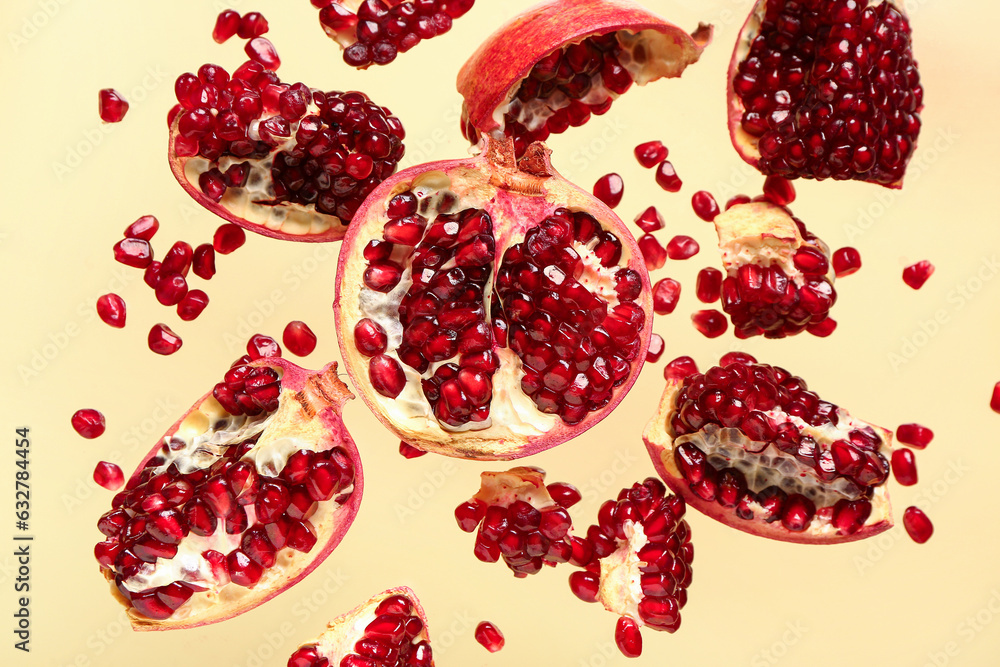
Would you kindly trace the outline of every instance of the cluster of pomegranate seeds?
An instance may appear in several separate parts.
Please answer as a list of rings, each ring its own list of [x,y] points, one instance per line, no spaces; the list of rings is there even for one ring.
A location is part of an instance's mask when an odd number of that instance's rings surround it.
[[[634,154],[640,165],[648,169],[653,167],[663,162],[668,156],[669,152],[667,147],[661,141],[655,140],[637,145],[634,150]]]
[[[901,424],[896,430],[896,438],[899,442],[918,449],[923,449],[927,447],[933,439],[934,435],[933,431],[929,428],[920,424],[915,423]]]
[[[658,167],[655,175],[655,179],[658,185],[667,192],[676,193],[682,188],[682,181],[677,174],[675,168],[669,160],[663,160]]]
[[[671,381],[681,380],[691,375],[698,373],[698,368],[696,363],[690,356],[680,356],[669,362],[664,369],[664,376],[666,380]]]
[[[665,346],[663,338],[658,334],[653,333],[651,336],[649,345],[647,351],[646,361],[653,363],[657,362],[664,352]]]
[[[477,626],[474,633],[476,641],[490,652],[494,653],[502,649],[505,643],[505,639],[501,631],[492,623],[488,621],[482,621]]]
[[[663,278],[656,283],[653,288],[653,304],[654,312],[659,315],[664,315],[671,314],[675,309],[679,300],[681,292],[681,284],[677,281],[671,278]]]
[[[302,357],[307,356],[315,350],[317,343],[317,338],[315,334],[305,322],[297,321],[290,321],[285,327],[282,334],[282,341],[289,352],[296,356]]]
[[[760,30],[736,73],[732,88],[745,107],[741,127],[756,140],[760,158],[758,166],[762,172],[787,177],[856,179],[891,185],[901,180],[919,134],[923,92],[911,49],[909,22],[890,1],[869,5],[868,0],[837,0],[827,3],[780,0],[768,2]]]
[[[156,323],[150,330],[147,337],[147,342],[149,349],[155,353],[166,356],[170,355],[178,351],[181,347],[183,343],[182,339],[169,327],[165,324],[161,323]]]
[[[103,89],[99,91],[99,115],[103,122],[110,123],[116,123],[121,121],[125,116],[129,108],[129,103],[117,90],[110,89]]]
[[[104,433],[106,427],[104,415],[99,411],[95,409],[79,409],[71,416],[71,424],[74,430],[82,437],[89,439],[93,439],[98,437]]]
[[[708,338],[716,338],[725,333],[728,328],[728,321],[723,313],[715,309],[705,309],[694,312],[691,316],[692,325],[703,335]]]
[[[705,267],[699,271],[696,281],[696,295],[699,301],[707,304],[716,302],[720,299],[723,279],[723,273],[718,269],[711,267]]]
[[[668,243],[666,247],[666,251],[669,258],[675,260],[686,260],[695,255],[700,251],[700,247],[696,240],[689,236],[683,235],[675,235]]]
[[[404,441],[400,441],[399,450],[400,455],[407,459],[412,459],[427,455],[426,451],[418,448]]]
[[[862,266],[860,254],[858,250],[852,247],[843,247],[834,252],[832,258],[832,264],[837,278],[841,278],[856,273]]]
[[[891,468],[896,481],[902,485],[907,486],[911,486],[917,484],[918,478],[915,457],[910,449],[900,448],[893,451],[891,462]]]
[[[95,467],[93,474],[94,481],[100,486],[108,490],[115,491],[119,489],[124,483],[124,477],[121,469],[117,464],[101,461]]]
[[[667,251],[661,244],[657,238],[651,234],[647,233],[642,236],[636,241],[641,251],[648,271],[652,271],[657,270],[663,267],[667,258]]]
[[[664,222],[662,217],[654,206],[650,206],[634,219],[635,224],[646,233],[651,233],[664,227]]]
[[[933,524],[923,511],[916,507],[912,506],[904,510],[903,519],[903,524],[906,531],[913,541],[919,544],[923,544],[929,540],[933,533]]]
[[[692,197],[692,208],[698,217],[707,222],[712,222],[720,212],[718,204],[713,195],[709,192],[703,190],[695,193]]]
[[[902,273],[903,281],[910,287],[915,290],[919,290],[931,276],[934,272],[935,268],[932,263],[927,260],[923,260],[905,268]]]
[[[212,391],[213,395],[226,411],[233,415],[248,415],[252,416],[274,411],[278,407],[280,391],[280,378],[277,371],[268,367],[253,367],[246,364],[261,358],[281,357],[281,348],[273,338],[260,334],[253,334],[247,344],[247,354],[236,360],[224,377],[222,382],[216,384]]]
[[[124,299],[118,295],[113,293],[109,293],[99,297],[96,304],[96,308],[98,315],[103,322],[115,328],[123,328],[126,323],[126,305]]]
[[[624,183],[622,177],[616,173],[609,173],[599,178],[593,188],[593,194],[610,208],[615,208],[621,202],[624,192]]]

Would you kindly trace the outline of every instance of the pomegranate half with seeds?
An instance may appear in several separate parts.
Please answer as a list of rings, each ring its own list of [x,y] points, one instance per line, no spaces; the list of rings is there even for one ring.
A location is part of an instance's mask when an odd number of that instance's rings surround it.
[[[860,180],[898,189],[916,145],[921,125],[923,92],[912,50],[910,25],[902,9],[889,0],[758,0],[740,33],[730,64],[728,104],[729,128],[733,144],[742,158],[765,174],[793,178]]]
[[[643,85],[661,78],[677,77],[699,58],[712,37],[712,28],[702,23],[692,35],[629,0],[548,0],[517,16],[493,33],[463,66],[458,77],[458,90],[463,97],[462,134],[475,145],[482,135],[513,137],[518,157],[532,143],[586,123],[592,115],[606,114],[614,100],[635,84]]]
[[[320,91],[299,83],[283,83],[275,72],[254,61],[247,61],[231,74],[218,65],[205,64],[196,73],[183,73],[174,84],[178,102],[170,114],[169,162],[173,173],[184,189],[201,205],[230,222],[266,236],[287,240],[315,242],[340,240],[365,197],[384,179],[393,173],[404,152],[402,123],[386,108],[378,105],[361,92]]]
[[[286,667],[423,667],[434,667],[433,659],[424,610],[413,591],[406,587],[398,587],[380,593],[356,608],[332,620],[325,631],[316,638],[299,646],[288,659]]]
[[[335,549],[352,523],[362,499],[363,482],[360,458],[340,416],[342,405],[353,396],[337,376],[335,363],[313,374],[279,358],[263,358],[232,368],[226,380],[242,389],[222,393],[228,409],[211,393],[202,398],[162,437],[137,468],[97,525],[106,538],[95,546],[95,555],[115,597],[127,607],[129,620],[135,630],[163,630],[193,627],[224,620],[258,606],[304,578]]]
[[[560,444],[591,427],[612,411],[634,383],[645,357],[651,331],[651,289],[640,251],[623,222],[602,202],[558,176],[543,145],[536,144],[517,162],[510,142],[486,140],[480,156],[417,166],[386,180],[368,199],[349,230],[339,262],[334,306],[339,341],[348,371],[372,412],[399,438],[424,451],[480,460],[503,460],[526,456]]]
[[[740,352],[724,358],[724,365],[669,380],[657,411],[642,435],[657,471],[674,492],[682,496],[688,504],[716,520],[749,533],[783,541],[820,544],[846,542],[870,537],[892,527],[891,509],[886,485],[892,453],[890,432],[851,416],[847,411],[809,391],[805,381],[781,368],[759,363]]]

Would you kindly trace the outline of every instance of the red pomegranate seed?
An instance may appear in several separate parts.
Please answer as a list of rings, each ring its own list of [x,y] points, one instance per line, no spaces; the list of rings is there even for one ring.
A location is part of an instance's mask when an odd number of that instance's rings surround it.
[[[144,215],[139,218],[128,226],[122,235],[126,238],[135,238],[148,241],[152,239],[159,227],[159,222],[153,215]]]
[[[73,414],[71,418],[71,423],[74,430],[81,436],[87,439],[93,439],[98,437],[104,433],[105,429],[105,419],[103,414],[99,411],[95,409],[80,409]]]
[[[125,116],[129,108],[129,104],[120,93],[113,89],[103,89],[99,91],[99,114],[102,120],[107,123],[116,123],[121,121]]]
[[[255,360],[268,357],[281,357],[282,353],[281,349],[276,340],[269,336],[258,333],[251,336],[246,347],[247,353],[251,360]]]
[[[212,33],[213,40],[219,44],[223,43],[236,34],[241,22],[241,18],[239,13],[231,9],[225,9],[218,15],[215,26]]]
[[[739,205],[746,204],[751,202],[751,198],[749,196],[740,194],[742,195],[736,195],[729,199],[726,204],[726,210],[728,210],[734,206]]]
[[[993,411],[1000,414],[1000,382],[997,382],[994,387],[990,403],[990,406]]]
[[[153,259],[153,253],[148,241],[141,239],[127,238],[116,243],[113,249],[115,260],[130,267],[144,269],[149,266]]]
[[[477,626],[474,634],[477,642],[487,649],[489,652],[494,653],[500,650],[504,647],[505,641],[503,634],[495,625],[488,621],[482,621]]]
[[[933,533],[933,525],[930,520],[923,511],[916,507],[912,506],[904,510],[903,519],[904,527],[911,538],[918,544],[922,544],[928,541]]]
[[[637,240],[639,248],[642,253],[647,270],[652,271],[659,269],[663,267],[667,258],[667,252],[656,238],[650,234],[645,234]]]
[[[559,482],[554,482],[546,487],[555,502],[564,508],[569,508],[575,505],[582,499],[582,495],[577,487],[569,483]]]
[[[616,643],[622,654],[627,657],[632,658],[640,656],[642,651],[642,640],[639,627],[635,620],[627,616],[621,616],[616,624],[615,637]]]
[[[261,13],[257,12],[250,12],[243,16],[237,31],[238,36],[243,39],[251,39],[262,35],[268,32],[269,26],[267,21]]]
[[[178,351],[181,347],[183,342],[181,338],[166,325],[161,323],[157,323],[151,328],[148,335],[147,341],[149,349],[154,352],[161,355],[170,355]]]
[[[255,37],[247,43],[244,50],[248,57],[264,66],[267,70],[276,71],[280,66],[281,62],[276,50],[271,41],[264,37]]]
[[[657,362],[664,352],[665,344],[663,338],[658,334],[653,333],[651,336],[646,358],[647,361],[653,363]]]
[[[638,162],[645,168],[651,168],[665,160],[668,156],[669,150],[659,141],[651,141],[637,145],[634,150],[634,154]]]
[[[204,310],[207,306],[209,301],[208,295],[203,291],[198,289],[187,291],[187,293],[177,305],[177,313],[180,319],[184,321],[190,321],[196,319]]]
[[[620,203],[623,196],[624,188],[623,180],[619,174],[615,173],[609,173],[598,179],[593,188],[593,194],[608,206],[613,209]]]
[[[100,486],[108,490],[115,491],[119,489],[124,483],[124,477],[121,469],[117,464],[101,461],[96,466],[93,475],[94,481]]]
[[[569,579],[569,583],[571,590],[577,597],[583,601],[592,603],[597,601],[597,597],[599,592],[599,576],[589,571],[577,571],[570,575]]]
[[[766,199],[779,206],[786,206],[794,201],[796,197],[796,193],[793,184],[788,180],[782,177],[774,175],[771,175],[766,177],[763,187],[763,192]]]
[[[655,179],[659,186],[666,191],[671,192],[677,192],[682,188],[682,183],[670,161],[664,160],[657,169]]]
[[[706,267],[698,272],[696,283],[696,294],[698,299],[704,303],[712,303],[719,300],[721,295],[721,288],[723,280],[723,273],[718,269],[711,267]]]
[[[643,212],[634,219],[636,225],[646,233],[651,233],[664,227],[664,222],[662,217],[654,206],[650,206]]]
[[[723,355],[720,359],[719,366],[724,368],[730,364],[735,363],[747,364],[748,365],[757,363],[757,359],[753,356],[745,352],[739,351],[734,351]]]
[[[900,448],[893,451],[891,459],[891,469],[896,480],[902,485],[907,486],[911,486],[916,484],[918,480],[915,457],[912,451],[904,448]]]
[[[712,222],[720,212],[719,206],[714,197],[710,192],[704,191],[698,191],[692,197],[692,208],[698,217],[707,222]]]
[[[406,383],[405,375],[401,366],[395,359],[384,354],[380,354],[371,358],[369,365],[369,375],[373,388],[380,394],[389,398],[396,398],[402,391]]]
[[[103,322],[115,328],[123,328],[126,323],[126,305],[124,300],[118,295],[113,293],[109,293],[98,298],[96,306],[97,313]]]
[[[356,346],[361,354],[372,357],[386,352],[388,340],[386,331],[381,325],[368,318],[364,318],[355,325],[354,334]]]
[[[934,272],[935,268],[928,260],[923,260],[907,267],[903,271],[903,281],[914,290],[919,290]]]
[[[681,289],[681,284],[677,281],[671,278],[664,278],[657,282],[653,288],[653,299],[654,311],[656,314],[663,315],[671,314],[675,309],[680,297]]]
[[[665,366],[664,373],[665,380],[679,380],[699,372],[696,362],[690,356],[680,356],[671,361]]]
[[[212,244],[200,244],[194,251],[192,259],[192,269],[195,275],[205,280],[211,279],[216,274],[215,255],[215,250]]]
[[[836,277],[841,278],[857,272],[862,266],[860,254],[858,250],[852,247],[844,247],[837,250],[833,253],[832,261]]]
[[[234,224],[227,223],[220,226],[216,231],[213,238],[213,246],[216,252],[223,255],[227,255],[233,252],[244,244],[246,240],[246,235],[243,229]]]
[[[714,309],[706,309],[694,313],[691,317],[692,322],[697,330],[705,336],[709,338],[715,338],[720,336],[728,329],[728,321],[722,313]]]
[[[405,441],[401,441],[399,447],[399,452],[405,459],[414,459],[426,455],[427,452],[411,445]]]
[[[682,235],[676,235],[668,243],[666,247],[668,258],[676,260],[685,260],[699,253],[700,247],[696,240],[688,236]]]
[[[809,324],[806,329],[811,334],[817,337],[824,338],[829,336],[834,332],[837,327],[837,321],[832,318],[828,317],[819,322]]]
[[[165,255],[161,263],[161,270],[165,273],[176,273],[186,277],[190,269],[193,257],[193,250],[189,243],[182,241],[178,241],[172,246]]]
[[[186,280],[182,275],[174,273],[168,274],[162,272],[155,289],[155,295],[158,302],[166,306],[174,306],[180,303],[188,292],[188,286]]]
[[[896,431],[896,437],[899,442],[918,449],[923,449],[927,447],[933,439],[934,435],[933,431],[929,428],[917,423],[901,424]]]
[[[282,340],[286,349],[294,355],[301,357],[307,356],[315,350],[317,343],[317,337],[308,325],[301,321],[291,321],[285,326],[282,336]]]

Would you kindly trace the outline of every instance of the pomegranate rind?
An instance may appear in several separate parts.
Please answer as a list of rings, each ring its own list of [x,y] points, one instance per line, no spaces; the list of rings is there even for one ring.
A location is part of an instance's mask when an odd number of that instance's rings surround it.
[[[706,501],[694,493],[676,465],[674,458],[674,436],[669,426],[683,382],[682,378],[668,381],[655,413],[646,426],[643,433],[644,444],[657,472],[673,493],[682,497],[688,505],[719,522],[747,533],[779,541],[806,544],[837,544],[866,539],[890,529],[893,525],[890,501],[886,484],[876,487],[870,500],[872,507],[871,514],[862,527],[852,534],[845,534],[832,526],[829,519],[817,514],[808,528],[802,533],[791,532],[783,528],[781,521],[770,523],[758,519],[746,520],[737,517],[732,509],[725,508],[713,501]],[[870,424],[881,436],[887,447],[891,443],[892,435],[890,431]]]
[[[644,363],[652,331],[652,290],[637,242],[617,215],[589,193],[560,177],[550,163],[548,148],[534,143],[520,161],[514,161],[512,141],[496,142],[486,138],[479,155],[457,160],[435,162],[411,167],[386,179],[370,194],[356,214],[339,257],[333,308],[341,353],[348,372],[363,401],[381,423],[401,440],[425,451],[470,460],[512,460],[548,450],[588,430],[613,411],[633,386]],[[570,427],[555,415],[541,414],[529,400],[526,409],[537,426],[518,420],[493,421],[492,425],[482,430],[453,431],[442,428],[438,421],[426,415],[405,416],[403,402],[377,393],[368,378],[368,359],[358,350],[352,332],[356,323],[366,317],[359,305],[365,267],[361,251],[369,241],[382,238],[383,228],[388,221],[385,204],[395,195],[409,190],[414,182],[448,179],[450,189],[464,197],[486,203],[510,218],[512,223],[496,231],[495,240],[498,251],[520,241],[529,228],[559,206],[584,210],[604,225],[610,224],[623,245],[620,264],[635,270],[642,278],[642,292],[636,302],[645,311],[639,350],[630,375],[614,392],[609,403]],[[494,388],[501,379],[505,367],[516,373],[521,363],[508,347],[499,351],[508,356],[494,377]],[[418,377],[413,369],[404,369],[409,384]],[[498,260],[494,266],[494,277],[502,262]]]
[[[640,85],[663,78],[678,78],[688,66],[698,61],[712,37],[712,26],[701,23],[692,35],[630,0],[549,0],[516,16],[486,39],[458,73],[457,89],[464,99],[463,114],[481,133],[502,137],[502,111],[512,99],[521,83],[530,73],[534,65],[541,57],[591,36],[623,31],[647,40],[647,49],[654,54],[635,82]]]
[[[341,542],[356,517],[363,496],[364,484],[360,455],[340,415],[343,405],[354,396],[337,375],[337,362],[332,362],[314,373],[280,358],[268,357],[251,362],[248,366],[273,368],[281,374],[282,399],[281,404],[261,438],[268,433],[295,433],[296,437],[318,443],[318,450],[339,446],[347,452],[355,471],[354,487],[347,501],[314,526],[318,539],[313,549],[307,554],[286,548],[279,550],[279,564],[269,569],[252,589],[234,585],[224,586],[223,593],[197,592],[171,617],[164,620],[150,619],[137,613],[120,594],[115,585],[113,571],[102,570],[114,597],[126,607],[129,622],[134,631],[158,631],[193,628],[227,620],[259,606],[298,583],[323,562]],[[165,439],[176,433],[189,415],[206,405],[218,412],[224,412],[209,391],[173,424],[140,462],[130,477],[138,477],[147,462],[158,454]],[[199,599],[202,610],[180,618],[186,606]]]

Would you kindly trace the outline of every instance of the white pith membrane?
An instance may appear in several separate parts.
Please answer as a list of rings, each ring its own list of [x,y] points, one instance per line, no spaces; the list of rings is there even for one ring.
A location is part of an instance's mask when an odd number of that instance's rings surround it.
[[[486,504],[507,507],[517,500],[525,501],[540,511],[557,505],[544,484],[545,472],[538,468],[521,466],[502,472],[481,472],[481,488],[472,498]]]
[[[644,563],[638,556],[638,551],[649,543],[641,523],[629,521],[625,523],[626,540],[614,553],[600,560],[600,585],[597,598],[607,610],[622,616],[629,616],[641,626],[645,625],[638,611],[638,606],[644,596],[641,586],[641,576],[640,565]]]

